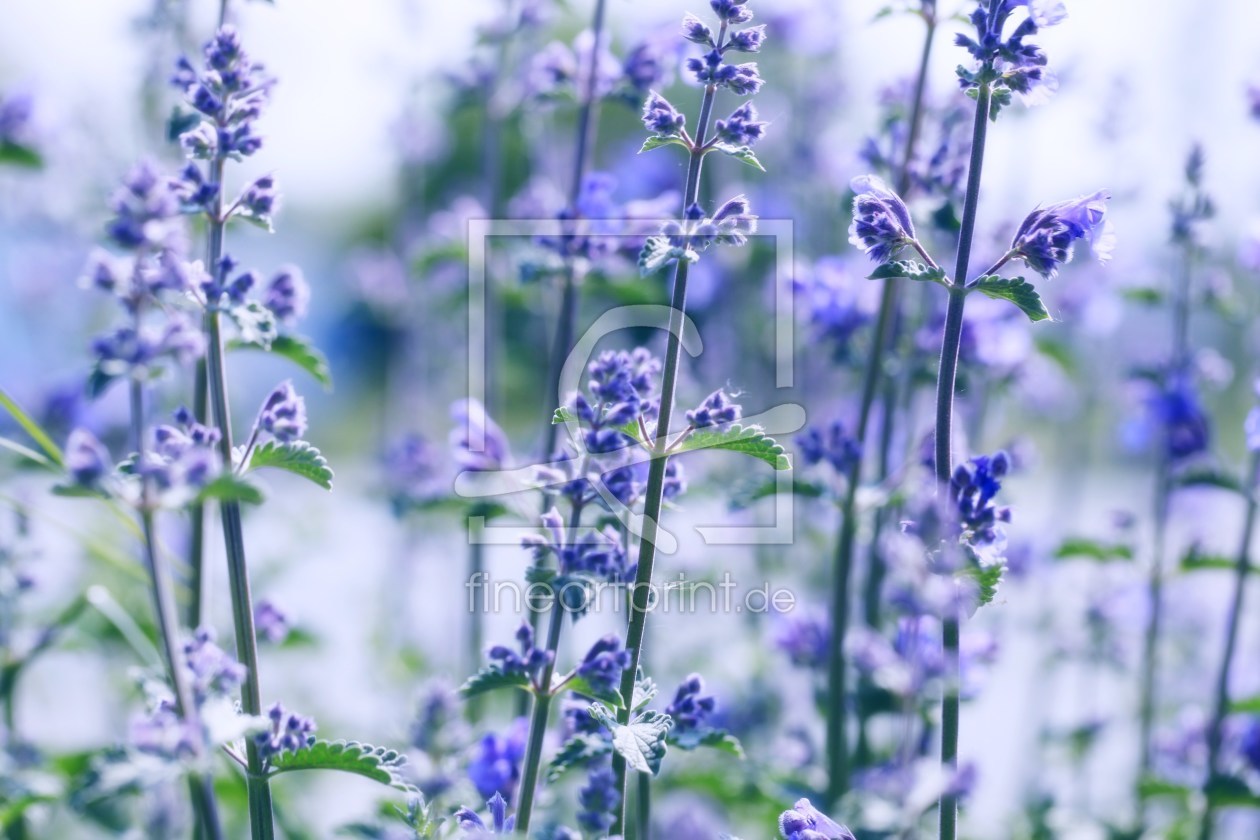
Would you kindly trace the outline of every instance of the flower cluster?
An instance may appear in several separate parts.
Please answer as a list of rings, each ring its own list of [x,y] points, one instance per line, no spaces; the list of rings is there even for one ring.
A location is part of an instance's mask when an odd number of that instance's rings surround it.
[[[1012,92],[1034,101],[1033,96],[1040,91],[1053,91],[1055,80],[1046,72],[1047,58],[1041,47],[1025,41],[1043,28],[1057,24],[1066,18],[1066,11],[1061,0],[999,0],[995,3],[985,0],[979,0],[977,7],[969,18],[975,30],[975,38],[959,33],[955,43],[968,51],[980,66],[975,69],[959,68],[958,73],[963,90],[973,90],[984,84],[993,84],[995,107],[1009,104]],[[1027,17],[1014,28],[1009,35],[1005,35],[1006,26],[1013,12],[1021,6],[1027,10]]]
[[[967,130],[969,111],[952,96],[939,102],[929,99],[923,101],[918,135],[920,139],[907,158],[911,115],[906,105],[915,95],[910,80],[884,89],[881,95],[882,114],[879,134],[867,137],[859,152],[860,158],[871,170],[882,174],[889,180],[900,180],[901,168],[907,165],[906,180],[917,195],[944,200],[947,204],[944,210],[960,201],[970,153],[970,136]]]
[[[709,729],[709,718],[717,710],[717,701],[713,696],[704,694],[704,681],[700,674],[694,673],[688,676],[679,686],[672,701],[665,711],[673,720],[673,732],[678,735]]]
[[[685,213],[683,221],[671,221],[662,226],[662,233],[670,247],[694,260],[699,253],[715,243],[742,247],[747,241],[747,237],[755,233],[757,228],[757,216],[751,214],[750,206],[746,197],[740,195],[728,200],[710,217],[706,217],[702,208],[697,204],[692,204]]]
[[[829,620],[820,613],[793,613],[784,615],[780,621],[774,640],[776,646],[787,655],[790,662],[797,667],[821,669],[827,666],[831,640],[831,626]]]
[[[616,691],[622,678],[622,673],[629,667],[630,655],[619,637],[609,634],[596,641],[577,666],[575,673],[577,677],[585,681],[593,690],[603,693]]]
[[[677,199],[675,193],[667,192],[653,199],[619,202],[616,198],[617,178],[605,172],[588,172],[583,177],[574,206],[555,209],[553,202],[527,194],[518,202],[520,209],[535,217],[542,217],[550,211],[560,223],[559,233],[541,235],[535,240],[542,248],[564,261],[579,260],[589,264],[599,265],[636,256],[658,219],[667,215],[668,209],[676,205]],[[522,274],[531,280],[548,268],[554,269],[555,265],[535,265],[531,263],[522,269]]]
[[[305,748],[310,742],[317,727],[311,718],[287,712],[281,703],[275,703],[268,710],[269,729],[256,734],[254,738],[260,754],[265,759],[271,759],[286,753],[295,753]]]
[[[450,434],[450,444],[458,467],[463,470],[476,472],[501,470],[510,462],[511,452],[507,438],[500,427],[489,417],[483,405],[474,399],[462,399],[451,405],[451,417],[455,424]]]
[[[1010,521],[1010,509],[995,504],[994,499],[1001,488],[1001,480],[1010,470],[1010,457],[1004,452],[1000,451],[992,456],[979,456],[955,468],[950,484],[951,500],[955,507],[959,522],[970,544],[977,546],[991,545],[1001,538],[997,523]]]
[[[515,828],[515,816],[507,816],[507,802],[497,790],[486,803],[490,816],[490,825],[487,826],[480,816],[473,810],[463,807],[455,811],[454,818],[462,833],[462,837],[471,840],[492,836],[505,836],[513,833]]]
[[[577,815],[578,824],[593,836],[602,837],[606,835],[614,821],[614,812],[621,804],[621,792],[618,788],[615,775],[610,766],[598,766],[589,772],[585,786],[578,793],[579,809]]]
[[[304,399],[296,393],[291,382],[287,381],[276,387],[264,402],[259,415],[259,427],[281,443],[288,443],[302,438],[307,428],[307,417]]]
[[[181,135],[181,144],[189,156],[197,159],[226,158],[238,159],[252,155],[261,148],[262,139],[253,132],[253,127],[267,102],[273,82],[267,77],[263,66],[252,61],[242,49],[238,35],[232,26],[223,26],[203,47],[204,68],[200,71],[186,58],[179,58],[171,83],[184,92],[188,104],[206,118]]]
[[[695,409],[686,411],[685,416],[690,426],[695,429],[732,423],[740,419],[742,415],[742,407],[732,401],[733,397],[723,389],[718,389],[705,398]]]
[[[538,685],[544,671],[554,660],[554,653],[535,646],[533,629],[528,622],[523,622],[515,635],[518,646],[518,651],[502,645],[494,645],[487,653],[491,670],[510,676],[524,675],[531,683]]]
[[[711,4],[721,24],[716,38],[710,28],[692,14],[685,15],[682,25],[683,36],[688,40],[710,49],[702,56],[689,58],[685,65],[700,83],[727,88],[737,95],[757,94],[763,84],[755,62],[728,64],[723,60],[728,52],[752,53],[759,52],[765,37],[765,25],[760,25],[731,31],[730,27],[746,23],[753,18],[752,11],[747,8],[747,0],[718,0]]]
[[[736,146],[753,146],[763,137],[767,123],[757,120],[757,113],[751,102],[746,102],[741,105],[724,120],[720,119],[715,122],[715,133],[719,141]]]
[[[554,40],[539,51],[530,65],[528,86],[532,95],[549,98],[568,94],[582,101],[589,89],[596,98],[610,98],[629,103],[637,102],[651,87],[667,82],[669,72],[669,57],[661,44],[654,40],[641,41],[628,49],[623,59],[619,60],[601,43],[596,49],[594,34],[588,30],[579,34],[571,46]]]
[[[915,232],[909,211],[902,199],[877,176],[867,175],[854,178],[850,185],[855,194],[853,201],[853,216],[849,229],[849,242],[863,251],[875,263],[886,263],[903,248],[915,241]]]
[[[281,644],[288,638],[291,628],[289,618],[285,611],[271,601],[266,599],[256,602],[254,609],[254,617],[256,632],[259,638],[273,644]]]
[[[540,517],[547,533],[525,535],[521,545],[532,550],[536,562],[542,563],[547,556],[555,557],[561,575],[567,577],[576,575],[614,582],[630,580],[634,574],[634,567],[630,565],[615,531],[610,528],[586,530],[579,536],[566,527],[563,516],[554,507]]]
[[[782,813],[779,820],[779,829],[783,840],[855,840],[854,835],[847,829],[814,808],[808,799],[802,798],[796,802],[793,808]]]
[[[0,95],[0,147],[10,147],[29,146],[29,129],[34,109],[34,101],[29,94],[21,93],[20,94]]]
[[[525,753],[528,722],[526,718],[519,718],[511,724],[506,734],[487,733],[478,744],[468,765],[467,771],[469,779],[482,797],[489,799],[497,793],[508,800],[512,799],[520,777],[520,765]]]
[[[1099,191],[1090,195],[1036,209],[1026,217],[1015,233],[1010,250],[1010,258],[1022,261],[1046,278],[1053,278],[1061,265],[1071,261],[1075,241],[1088,240],[1096,259],[1104,263],[1110,260],[1115,242],[1114,230],[1110,220],[1106,219],[1106,202],[1110,197],[1106,191]]]
[[[811,426],[795,439],[805,464],[812,466],[826,461],[837,473],[845,474],[861,456],[861,445],[857,439],[847,431],[846,426],[837,419],[825,427]]]
[[[183,654],[190,679],[189,684],[197,702],[201,703],[213,695],[227,696],[237,689],[244,681],[246,674],[245,667],[216,645],[216,633],[210,628],[204,627],[197,630],[192,638],[183,645]]]

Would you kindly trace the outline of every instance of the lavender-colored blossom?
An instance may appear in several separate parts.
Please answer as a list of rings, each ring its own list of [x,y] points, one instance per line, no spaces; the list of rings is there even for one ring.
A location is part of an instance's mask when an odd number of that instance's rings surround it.
[[[766,25],[759,25],[739,30],[731,34],[727,43],[727,48],[740,52],[753,53],[759,52],[764,41]]]
[[[80,488],[99,489],[104,480],[112,473],[114,465],[109,451],[88,429],[76,428],[69,434],[64,453],[64,464],[73,483]]]
[[[179,716],[174,701],[169,698],[162,698],[156,702],[149,711],[132,719],[129,726],[128,742],[131,747],[139,752],[160,757],[169,761],[176,761],[196,755],[201,739],[196,726]]]
[[[283,266],[270,280],[265,291],[264,304],[281,323],[292,324],[306,315],[310,297],[310,289],[300,269],[294,266]]]
[[[739,195],[724,202],[711,218],[706,218],[702,209],[695,203],[686,210],[682,222],[669,222],[662,226],[662,232],[673,248],[695,254],[716,243],[739,247],[745,245],[748,237],[756,232],[758,217],[751,214],[749,202],[745,196]]]
[[[599,639],[588,651],[576,669],[577,676],[587,681],[593,690],[604,692],[616,691],[621,681],[622,673],[630,665],[630,655],[619,637],[609,634]]]
[[[1256,405],[1248,413],[1244,422],[1244,433],[1247,449],[1253,453],[1260,452],[1260,405]],[[1253,386],[1257,396],[1260,396],[1260,379],[1257,379]]]
[[[733,397],[723,389],[718,389],[705,398],[695,409],[686,411],[685,415],[690,426],[696,429],[732,423],[740,419],[742,415],[742,407],[732,401]]]
[[[775,645],[786,654],[793,665],[806,668],[819,669],[826,667],[829,658],[831,634],[831,625],[826,616],[820,613],[794,613],[785,615],[779,620],[774,639]]]
[[[216,644],[216,635],[212,628],[202,627],[183,645],[183,655],[190,678],[190,686],[196,702],[200,704],[212,696],[226,697],[235,691],[246,679],[246,668]]]
[[[145,324],[138,330],[132,326],[120,327],[93,340],[91,349],[100,370],[110,376],[131,375],[146,379],[152,368],[164,360],[172,360],[178,364],[184,365],[200,357],[205,351],[205,341],[200,329],[179,312],[171,312],[165,324]]]
[[[411,746],[432,756],[439,756],[450,752],[463,742],[468,730],[463,720],[463,701],[454,685],[442,678],[434,678],[421,687],[417,704],[417,710],[409,729]]]
[[[710,0],[710,5],[719,19],[729,24],[738,24],[745,23],[753,18],[753,13],[747,6],[748,0]]]
[[[1046,71],[1047,57],[1040,47],[1024,40],[1038,33],[1040,28],[1057,24],[1066,17],[1065,7],[1057,0],[1001,0],[993,7],[988,0],[980,0],[969,18],[975,30],[975,38],[958,33],[954,42],[968,51],[980,66],[979,70],[958,69],[960,83],[964,89],[974,89],[982,83],[982,74],[989,69],[998,73],[995,85],[1009,102],[1009,92],[1031,98],[1039,89],[1053,85],[1053,78]],[[1025,7],[1028,16],[1006,36],[1005,30],[1011,14],[1019,7]]]
[[[512,799],[520,777],[520,764],[525,754],[528,723],[527,718],[518,718],[508,729],[505,735],[488,733],[479,742],[468,765],[468,776],[480,795],[488,799],[497,793],[507,800]]]
[[[106,232],[110,240],[119,247],[131,251],[157,251],[178,246],[181,242],[182,226],[179,219],[181,211],[180,197],[171,185],[170,179],[161,175],[153,163],[146,160],[135,165],[125,178],[123,184],[114,194],[110,201],[110,207],[113,217],[107,225]]]
[[[483,405],[475,399],[463,399],[452,404],[450,412],[455,425],[450,434],[450,443],[458,468],[469,471],[492,471],[504,468],[510,460],[510,447],[506,436],[500,428],[488,415]]]
[[[254,606],[254,618],[256,631],[259,638],[273,644],[283,643],[287,638],[291,629],[288,616],[282,609],[269,599],[261,599]]]
[[[594,836],[601,837],[605,836],[615,820],[614,811],[620,807],[621,795],[615,775],[610,766],[601,766],[594,769],[588,774],[586,785],[578,792],[578,806],[577,821],[582,828]]]
[[[268,174],[261,176],[248,185],[242,192],[236,203],[236,212],[270,229],[273,215],[279,203],[279,194],[276,188],[274,176]]]
[[[1010,458],[1005,452],[1000,451],[992,456],[980,456],[956,467],[950,481],[950,492],[961,525],[973,545],[990,545],[999,539],[998,522],[1010,522],[1010,510],[995,504],[994,499],[1001,488],[1001,480],[1010,470]]]
[[[825,427],[811,426],[795,439],[800,450],[801,456],[807,465],[814,465],[826,461],[839,473],[844,474],[861,456],[861,443],[847,431],[846,426],[839,420],[832,422]]]
[[[851,832],[814,808],[808,799],[802,798],[796,802],[793,808],[782,813],[779,819],[779,830],[783,840],[857,840]]]
[[[1184,460],[1207,450],[1211,439],[1210,419],[1203,407],[1189,377],[1185,375],[1174,375],[1161,390],[1151,396],[1148,409],[1161,436],[1162,444],[1168,457],[1174,461]]]
[[[766,123],[757,120],[757,113],[751,102],[746,102],[741,105],[725,120],[718,119],[715,124],[715,131],[718,138],[723,142],[738,146],[754,146],[764,135]]]
[[[408,432],[391,444],[383,456],[386,489],[397,514],[401,513],[411,504],[432,494],[431,482],[438,473],[438,456],[433,447],[422,435]]]
[[[622,64],[622,84],[625,89],[627,97],[635,102],[655,86],[666,80],[667,70],[666,62],[667,58],[659,44],[651,41],[645,41],[634,46],[627,52]]]
[[[272,80],[266,76],[263,66],[252,61],[241,48],[239,38],[233,26],[223,26],[203,48],[204,71],[198,71],[186,57],[178,60],[171,83],[183,92],[188,103],[208,119],[180,137],[185,151],[197,158],[216,156],[238,158],[250,156],[261,148],[262,142],[252,129],[269,97]]]
[[[515,816],[507,816],[507,802],[498,791],[486,803],[491,820],[488,826],[477,813],[465,807],[460,808],[454,813],[454,818],[461,832],[461,837],[470,840],[494,836],[505,836],[513,833],[515,829]]]
[[[208,212],[219,194],[220,185],[209,180],[201,168],[195,163],[189,162],[171,182],[171,188],[178,196],[185,212]],[[213,148],[201,146],[201,138],[190,133],[186,138],[186,149],[192,158],[209,157],[213,155]]]
[[[867,175],[854,178],[850,185],[855,194],[853,202],[853,217],[849,230],[849,242],[862,250],[876,263],[886,263],[904,247],[915,240],[915,232],[909,211],[902,199],[877,176]]]
[[[1090,195],[1036,209],[1026,217],[1017,230],[1011,245],[1011,258],[1021,260],[1044,277],[1053,278],[1061,265],[1071,261],[1075,241],[1087,239],[1096,258],[1104,263],[1110,260],[1115,242],[1113,225],[1106,217],[1106,202],[1110,196],[1106,191],[1099,191]]]
[[[538,684],[544,669],[554,661],[554,653],[535,646],[533,629],[528,622],[523,622],[515,634],[518,651],[502,645],[495,645],[488,650],[487,655],[492,670],[510,676],[525,676],[533,683]]]
[[[1253,718],[1247,720],[1239,740],[1238,747],[1239,753],[1254,772],[1260,772],[1260,718]]]
[[[634,567],[629,564],[616,531],[610,527],[587,530],[579,536],[568,532],[559,513],[553,508],[542,516],[542,522],[548,533],[527,535],[522,541],[523,546],[532,550],[536,561],[541,563],[546,555],[555,556],[561,575],[581,575],[614,582],[629,580],[633,577]]]
[[[705,686],[703,678],[698,673],[692,673],[681,683],[676,691],[674,698],[665,711],[673,720],[673,732],[677,735],[700,731],[710,728],[709,717],[717,710],[717,701],[712,695],[704,695]]]
[[[712,29],[693,14],[688,13],[684,17],[681,27],[684,38],[695,43],[712,47],[714,46]]]
[[[28,93],[19,93],[0,97],[0,145],[26,145],[28,141],[28,131],[34,111],[34,100]]]
[[[317,727],[313,719],[287,711],[282,704],[277,702],[268,709],[269,729],[255,735],[254,738],[260,754],[264,760],[271,759],[287,753],[295,753],[307,747]]]
[[[671,103],[658,93],[654,91],[650,91],[643,107],[642,119],[645,126],[650,132],[662,137],[677,136],[683,131],[686,121],[685,115],[678,111]]]
[[[307,418],[305,401],[296,391],[291,382],[285,381],[276,387],[264,402],[259,418],[259,427],[282,443],[289,443],[301,439],[307,431]]]

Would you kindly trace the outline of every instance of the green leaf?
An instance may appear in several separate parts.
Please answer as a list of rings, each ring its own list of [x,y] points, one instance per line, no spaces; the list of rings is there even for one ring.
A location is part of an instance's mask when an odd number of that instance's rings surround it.
[[[552,424],[555,425],[563,424],[572,421],[578,421],[576,416],[568,407],[562,406],[553,412]]]
[[[672,732],[667,739],[668,743],[686,751],[690,751],[702,747],[715,749],[733,756],[741,760],[746,757],[742,745],[736,737],[722,730],[710,729],[702,732],[692,731],[680,735]]]
[[[902,278],[919,281],[929,281],[947,285],[944,270],[938,267],[932,268],[923,263],[915,261],[892,261],[877,266],[867,278],[873,280]]]
[[[284,753],[270,760],[271,775],[300,770],[335,770],[362,776],[407,793],[415,793],[416,789],[403,778],[402,769],[406,763],[406,757],[394,750],[353,741],[335,741],[317,740],[305,748],[295,752]]]
[[[811,499],[829,497],[831,490],[819,482],[805,479],[793,478],[786,488],[780,488],[780,482],[773,479],[751,484],[746,483],[736,486],[729,496],[729,504],[732,509],[739,510],[749,507],[756,502],[783,493]]]
[[[1005,567],[1001,562],[986,566],[973,563],[957,573],[961,576],[970,577],[977,583],[979,597],[978,606],[983,606],[992,602],[996,596],[997,590],[1005,572]]]
[[[658,691],[656,683],[649,677],[645,676],[640,668],[637,672],[637,676],[632,697],[632,711],[639,711],[657,695]]]
[[[268,350],[278,334],[275,315],[258,301],[250,301],[245,304],[231,307],[227,310],[227,314],[236,325],[240,333],[240,340],[247,344],[257,345]]]
[[[1162,303],[1165,294],[1158,288],[1137,286],[1123,289],[1121,293],[1126,300],[1137,303],[1154,306]]]
[[[600,686],[593,686],[586,678],[575,676],[571,679],[564,681],[562,689],[574,692],[592,700],[597,700],[615,709],[620,709],[623,705],[621,695],[614,689],[606,689]],[[559,686],[560,681],[558,678],[555,685]]]
[[[698,429],[690,433],[672,452],[676,453],[706,449],[721,449],[742,453],[764,461],[777,470],[791,470],[790,459],[781,445],[767,435],[757,426],[745,426],[735,423],[722,428],[710,427]]]
[[[764,167],[760,162],[752,149],[748,146],[738,146],[733,144],[723,143],[715,143],[713,149],[737,160],[762,172],[766,171]]]
[[[44,162],[39,152],[30,147],[4,140],[0,145],[0,165],[7,165],[30,169],[37,169],[42,168]]]
[[[1191,547],[1181,559],[1180,568],[1183,572],[1202,571],[1234,571],[1237,567],[1237,559],[1221,555],[1210,555],[1202,553],[1197,545]],[[1256,571],[1256,566],[1250,566],[1250,571]]]
[[[1179,488],[1214,488],[1229,491],[1245,497],[1248,493],[1247,489],[1241,480],[1232,474],[1227,472],[1209,467],[1195,467],[1179,471],[1173,478],[1173,486]]]
[[[667,146],[674,145],[690,150],[688,143],[679,136],[653,136],[646,139],[643,145],[639,151],[640,154],[649,151]]]
[[[1237,777],[1228,775],[1215,775],[1208,783],[1205,788],[1208,800],[1215,807],[1239,807],[1260,808],[1260,796],[1252,791],[1246,781]]]
[[[44,455],[16,441],[0,436],[0,448],[7,449],[36,465],[51,470],[57,471],[61,469]]]
[[[60,449],[47,434],[12,398],[4,389],[0,387],[0,404],[39,446],[52,461],[59,467],[63,466],[63,457]]]
[[[655,775],[659,773],[661,761],[667,750],[666,738],[673,725],[672,719],[669,715],[649,710],[638,715],[627,725],[620,724],[602,704],[594,703],[590,711],[593,716],[607,727],[612,734],[613,749],[625,759],[627,766],[639,772]]]
[[[1234,701],[1231,702],[1229,706],[1231,712],[1238,714],[1260,715],[1260,694],[1252,697]]]
[[[693,262],[700,258],[697,253],[689,249],[672,246],[667,238],[662,236],[654,236],[647,239],[638,259],[638,265],[641,276],[651,275],[673,260],[684,259]]]
[[[565,742],[559,751],[549,764],[547,771],[547,781],[554,784],[568,771],[576,767],[581,767],[593,760],[609,753],[612,748],[608,740],[600,735],[589,734],[585,735],[577,735]]]
[[[1187,786],[1155,777],[1148,776],[1140,780],[1138,787],[1138,797],[1143,800],[1155,798],[1172,798],[1187,803],[1193,795],[1193,791]]]
[[[231,473],[223,473],[205,486],[197,496],[198,502],[204,502],[211,499],[219,501],[233,501],[249,504],[260,504],[264,501],[264,497],[260,489],[251,483]]]
[[[466,699],[490,692],[506,688],[513,688],[532,691],[529,679],[524,673],[506,673],[496,669],[486,668],[471,676],[460,688],[461,695]]]
[[[1123,544],[1108,544],[1086,538],[1076,537],[1068,537],[1058,546],[1053,555],[1055,559],[1066,559],[1083,558],[1103,562],[1115,560],[1131,560],[1133,556],[1132,546]]]
[[[296,441],[288,443],[270,441],[255,449],[249,463],[249,470],[265,467],[272,467],[284,470],[303,477],[326,489],[331,490],[334,474],[327,462],[318,449],[305,441]]]
[[[269,347],[256,342],[249,342],[239,339],[228,342],[228,349],[232,350],[243,349],[268,350],[273,354],[287,359],[306,372],[327,389],[331,390],[333,383],[327,359],[307,338],[291,335],[280,335],[272,339]]]
[[[996,276],[985,276],[978,279],[969,289],[979,290],[990,298],[1007,300],[1015,305],[1033,322],[1045,320],[1053,320],[1033,285],[1029,283],[1021,277],[1007,278]]]

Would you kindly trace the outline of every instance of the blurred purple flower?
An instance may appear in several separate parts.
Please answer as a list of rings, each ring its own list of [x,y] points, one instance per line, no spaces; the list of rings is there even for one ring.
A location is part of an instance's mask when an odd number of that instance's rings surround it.
[[[505,468],[511,459],[510,447],[505,434],[487,414],[483,405],[475,399],[463,399],[451,404],[451,417],[455,424],[450,434],[450,443],[458,468],[469,471],[493,471]]]
[[[505,734],[488,733],[479,742],[468,765],[468,776],[480,795],[488,799],[497,793],[507,800],[512,800],[520,775],[520,764],[524,756],[528,729],[528,720],[522,716],[510,724]]]

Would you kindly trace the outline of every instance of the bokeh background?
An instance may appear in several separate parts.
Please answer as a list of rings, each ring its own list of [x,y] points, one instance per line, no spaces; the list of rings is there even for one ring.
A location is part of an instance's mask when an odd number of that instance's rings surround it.
[[[963,756],[978,772],[965,820],[967,837],[1017,837],[1027,803],[1048,792],[1061,810],[1062,837],[1094,838],[1097,822],[1132,811],[1136,659],[1143,603],[1141,566],[1056,563],[1050,557],[1066,535],[1113,535],[1117,512],[1139,518],[1129,533],[1140,560],[1148,540],[1153,455],[1141,445],[1142,398],[1125,372],[1167,354],[1168,314],[1146,292],[1166,288],[1178,270],[1168,215],[1192,144],[1201,143],[1216,216],[1204,225],[1195,282],[1204,299],[1191,327],[1214,429],[1212,459],[1238,472],[1245,456],[1241,421],[1254,400],[1260,187],[1260,132],[1247,91],[1260,81],[1260,5],[1243,0],[1216,3],[1077,0],[1067,21],[1040,36],[1059,80],[1058,94],[1040,107],[1010,109],[990,136],[977,251],[992,254],[1033,206],[1107,188],[1119,245],[1109,266],[1074,265],[1043,289],[1055,324],[1005,323],[978,351],[991,374],[962,394],[975,452],[1011,447],[1023,464],[1007,491],[1016,513],[1009,536],[1024,565],[967,632],[990,634],[1001,646],[963,717]],[[405,744],[422,684],[438,676],[458,685],[469,671],[461,646],[465,532],[457,512],[395,516],[383,455],[405,432],[431,441],[444,481],[448,407],[465,389],[465,268],[439,252],[462,239],[467,218],[519,214],[521,195],[566,189],[575,108],[567,100],[502,103],[494,184],[488,183],[486,103],[468,92],[467,77],[486,51],[477,34],[504,14],[497,1],[240,2],[232,13],[249,49],[280,81],[261,127],[267,143],[238,176],[276,171],[284,200],[275,235],[234,231],[229,250],[250,265],[301,265],[315,292],[307,330],[330,357],[332,392],[262,355],[232,362],[242,419],[276,379],[292,375],[308,398],[314,439],[338,470],[333,494],[282,477],[271,482],[269,506],[246,523],[259,591],[293,615],[298,640],[264,652],[269,695],[300,698],[326,735]],[[73,421],[106,430],[125,421],[121,394],[91,404],[80,398],[88,337],[106,318],[105,304],[76,285],[87,253],[100,236],[108,194],[134,159],[179,160],[164,125],[176,96],[166,83],[174,57],[209,35],[218,4],[199,0],[0,0],[0,94],[29,93],[35,106],[28,135],[45,160],[41,170],[0,169],[0,385],[62,436]],[[882,3],[787,0],[757,11],[769,28],[758,108],[772,126],[759,152],[768,174],[716,163],[714,197],[747,190],[761,216],[793,221],[798,280],[832,257],[859,310],[875,302],[847,238],[848,180],[867,170],[862,142],[878,133],[882,92],[914,72],[921,30],[909,16],[876,17]],[[809,675],[775,649],[776,616],[666,616],[651,630],[649,657],[665,685],[701,666],[732,712],[757,719],[745,770],[700,757],[668,780],[659,815],[755,837],[771,836],[770,806],[730,807],[706,773],[737,778],[807,761],[822,737]],[[708,350],[684,375],[685,400],[727,383],[744,391],[749,410],[800,400],[815,423],[850,414],[856,395],[855,363],[812,335],[806,312],[797,328],[796,389],[774,390],[769,300],[794,278],[775,275],[770,243],[718,257],[698,278],[691,303]],[[730,510],[726,493],[747,466],[704,455],[689,465],[693,489],[676,514],[681,547],[667,569],[791,586],[806,610],[822,610],[835,511],[798,503],[792,546],[706,547],[692,526],[721,520],[766,521],[766,509]],[[24,681],[16,715],[24,738],[52,755],[90,749],[119,738],[135,706],[124,650],[86,630],[44,658]],[[46,480],[2,464],[5,506],[30,508],[39,553],[28,616],[47,614],[83,588],[100,584],[143,611],[144,594],[116,527],[78,502],[48,497]],[[518,278],[528,242],[495,249],[495,388],[487,400],[523,459],[536,450],[550,399],[541,388],[554,294]],[[1206,709],[1229,580],[1203,573],[1174,581],[1164,723],[1172,738]],[[605,103],[593,165],[616,176],[622,198],[652,198],[681,179],[680,157],[636,155],[643,136],[633,107]],[[1172,543],[1228,554],[1243,514],[1238,499],[1209,488],[1177,495]],[[286,791],[317,838],[371,810],[377,792],[367,783],[341,779],[295,782]],[[610,0],[612,49],[673,36],[680,15],[705,3]],[[531,63],[551,40],[570,41],[586,24],[586,2],[542,3],[542,23],[512,46],[509,77],[527,88]],[[639,279],[630,264],[595,283],[583,318],[622,302],[666,300],[662,278]],[[949,23],[936,45],[929,82],[933,100],[959,99]],[[502,545],[489,550],[492,575],[520,575],[525,553]],[[1079,656],[1101,611],[1116,650],[1105,657]],[[1260,621],[1247,620],[1241,664],[1260,656]],[[231,627],[221,573],[210,600],[217,625]],[[1244,666],[1233,684],[1241,697],[1260,692],[1260,673]],[[599,615],[571,641],[574,655],[613,619]],[[507,637],[519,617],[493,615],[486,635]],[[1256,837],[1257,825],[1236,814],[1238,837]],[[693,107],[681,81],[674,102]]]

